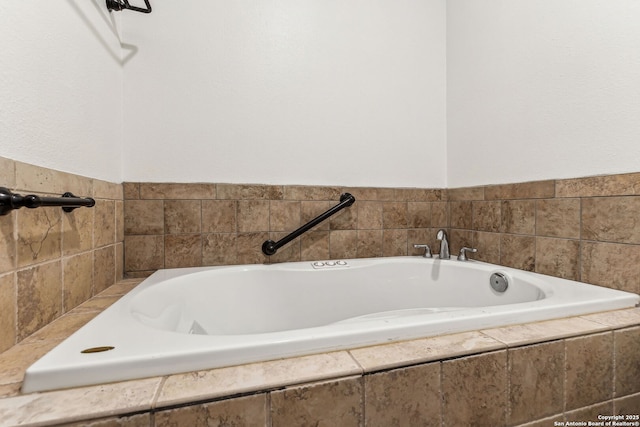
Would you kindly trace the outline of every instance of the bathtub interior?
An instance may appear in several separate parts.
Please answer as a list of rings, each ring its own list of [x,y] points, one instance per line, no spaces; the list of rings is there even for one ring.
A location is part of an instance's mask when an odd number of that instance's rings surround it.
[[[455,311],[467,308],[513,304],[535,301],[551,294],[552,290],[540,283],[536,284],[493,267],[479,269],[479,264],[455,264],[448,262],[390,262],[386,264],[360,263],[356,260],[349,260],[345,265],[330,269],[318,270],[311,267],[313,263],[285,264],[244,268],[241,272],[231,269],[202,270],[166,280],[137,294],[130,304],[132,316],[147,326],[173,332],[210,335],[235,335],[264,333],[316,327],[337,323],[350,323],[359,321]],[[506,275],[512,285],[504,292],[495,292],[489,284],[490,275],[497,270]]]

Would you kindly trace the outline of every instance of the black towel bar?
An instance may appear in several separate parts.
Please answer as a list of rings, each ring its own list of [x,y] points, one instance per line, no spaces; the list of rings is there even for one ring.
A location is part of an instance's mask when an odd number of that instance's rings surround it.
[[[93,207],[96,201],[92,198],[79,198],[69,192],[64,193],[61,197],[46,197],[34,195],[29,195],[23,196],[16,193],[12,193],[8,188],[0,187],[0,216],[8,214],[12,210],[24,207],[31,208],[50,206],[62,207],[65,212],[70,212],[79,207]]]

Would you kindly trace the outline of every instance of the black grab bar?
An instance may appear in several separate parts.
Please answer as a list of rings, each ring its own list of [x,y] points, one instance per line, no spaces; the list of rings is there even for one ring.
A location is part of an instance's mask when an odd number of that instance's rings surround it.
[[[96,201],[92,198],[79,198],[69,192],[64,193],[61,197],[45,197],[33,195],[29,195],[23,196],[16,193],[12,193],[8,188],[0,187],[0,216],[8,214],[12,210],[24,207],[31,208],[50,206],[62,207],[65,212],[70,212],[79,207],[93,207]]]
[[[344,208],[352,205],[356,200],[354,196],[349,193],[343,193],[340,198],[340,203],[320,215],[276,242],[269,240],[265,241],[262,246],[262,251],[266,256],[274,255],[278,249],[289,242]]]

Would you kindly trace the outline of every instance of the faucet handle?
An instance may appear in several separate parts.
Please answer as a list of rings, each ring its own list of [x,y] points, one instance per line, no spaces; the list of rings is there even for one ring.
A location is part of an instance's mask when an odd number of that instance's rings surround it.
[[[467,252],[475,253],[479,251],[475,248],[464,247],[460,249],[460,252],[457,258],[457,260],[462,261],[468,261]]]
[[[414,248],[424,248],[425,250],[423,257],[428,258],[432,258],[432,254],[429,245],[425,244],[413,244]]]

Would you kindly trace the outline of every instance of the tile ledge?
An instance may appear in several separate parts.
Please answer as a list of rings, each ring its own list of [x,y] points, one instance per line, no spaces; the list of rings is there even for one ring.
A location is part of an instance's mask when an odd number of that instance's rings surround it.
[[[143,379],[92,386],[19,395],[10,398],[0,399],[0,426],[39,426],[56,425],[128,414],[138,412],[146,412],[151,410],[153,402],[161,384],[161,378],[147,378]]]
[[[158,409],[178,405],[184,405],[194,402],[203,402],[228,398],[239,394],[267,392],[279,388],[339,379],[363,375],[363,369],[346,350],[334,351],[225,367],[170,375],[165,378],[153,408]]]
[[[578,316],[547,320],[543,321],[511,325],[497,328],[485,329],[479,331],[503,343],[508,347],[515,347],[540,343],[544,342],[609,331],[613,329],[610,325],[595,321],[587,316],[594,316],[595,315],[586,315],[584,316]],[[602,315],[606,317],[609,313],[615,313],[628,309],[597,313],[596,315]],[[636,324],[640,324],[640,316],[639,314]],[[626,326],[632,326],[634,323],[630,323]]]
[[[633,308],[623,309],[596,313],[580,316],[580,318],[600,324],[610,327],[612,329],[618,329],[627,327],[640,325],[640,307]]]
[[[24,340],[0,353],[0,366],[14,366],[13,372],[8,375],[5,368],[0,374],[0,401],[7,392],[2,390],[11,385],[14,390],[17,383],[18,395],[22,395],[19,392],[25,369],[85,324],[106,307],[100,309],[94,308],[84,311],[83,307],[89,306],[97,301],[105,300],[105,297],[120,297],[136,285],[140,283],[143,279],[125,279],[115,283],[101,293],[96,295],[53,321],[24,339]],[[67,330],[62,334],[55,329],[62,323],[67,323]],[[20,366],[19,379],[14,370]],[[23,357],[24,352],[29,354],[28,358]],[[75,322],[68,320],[81,320]]]
[[[480,331],[467,331],[456,333],[446,334],[429,337],[375,345],[366,347],[362,347],[348,350],[353,359],[362,367],[365,373],[369,373],[425,363],[434,362],[445,359],[468,356],[498,350],[505,350],[507,346],[492,337],[488,336]]]

